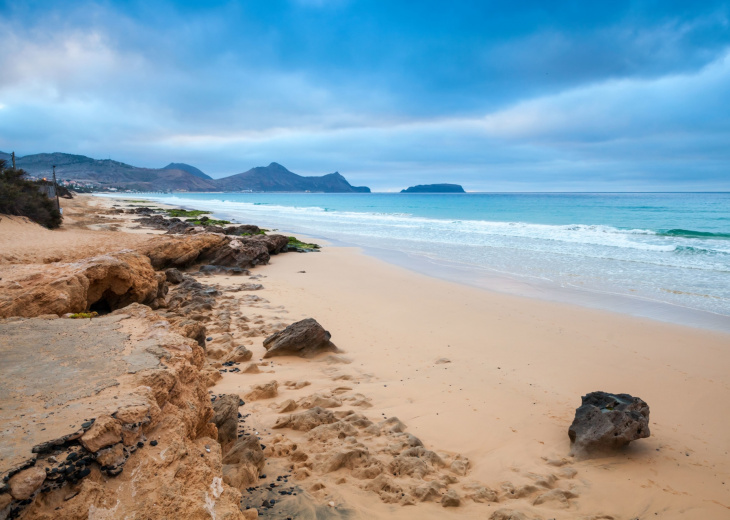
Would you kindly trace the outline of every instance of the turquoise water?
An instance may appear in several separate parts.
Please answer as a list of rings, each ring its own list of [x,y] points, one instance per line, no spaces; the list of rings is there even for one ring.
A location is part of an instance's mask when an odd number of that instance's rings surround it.
[[[304,194],[194,193],[169,195],[151,194],[145,195],[158,201],[214,211],[216,215],[227,216],[245,222],[318,236],[383,252],[402,253],[401,263],[438,265],[439,271],[454,270],[462,282],[508,279],[516,286],[528,284],[542,291],[561,290],[593,295],[593,302],[606,295],[631,299],[633,309],[656,304],[717,315],[721,321],[730,316],[730,193],[532,194]],[[510,286],[494,282],[502,288]]]

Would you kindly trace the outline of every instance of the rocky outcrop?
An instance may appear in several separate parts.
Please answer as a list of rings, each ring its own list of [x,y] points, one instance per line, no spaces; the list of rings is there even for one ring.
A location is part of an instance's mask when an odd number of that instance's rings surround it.
[[[176,235],[161,237],[149,243],[143,251],[150,259],[154,269],[177,268],[183,268],[198,264],[207,264],[215,266],[245,268],[268,263],[271,254],[276,254],[286,249],[287,243],[287,238],[280,235],[261,235],[246,237],[235,237],[206,231],[197,234],[181,236]]]
[[[25,500],[31,498],[44,482],[46,478],[46,473],[41,467],[31,467],[17,473],[10,478],[8,482],[11,496],[16,500]]]
[[[315,319],[309,318],[290,325],[283,330],[268,337],[264,340],[263,345],[267,350],[264,358],[286,355],[294,355],[302,357],[310,357],[322,352],[338,352],[337,347],[330,341],[331,335]]]
[[[248,486],[258,481],[259,472],[263,469],[265,462],[265,457],[259,441],[257,437],[251,435],[240,438],[226,455],[223,459],[223,479],[225,483],[235,488],[243,490]]]
[[[226,246],[230,239],[222,235],[210,233],[202,233],[197,235],[182,237],[162,237],[149,243],[142,251],[150,260],[154,269],[163,269],[171,267],[182,268],[198,263],[205,263],[198,260],[201,256],[210,254]]]
[[[235,394],[226,394],[214,401],[212,405],[215,414],[213,418],[213,422],[216,426],[218,430],[218,440],[221,445],[225,447],[237,438],[237,429],[239,412],[238,412],[240,400],[239,396]]]
[[[204,351],[193,341],[177,334],[148,307],[132,303],[122,313],[97,320],[121,319],[122,330],[136,346],[131,355],[120,349],[110,353],[109,366],[118,366],[117,355],[122,361],[121,367],[138,365],[135,357],[154,355],[158,362],[120,372],[118,383],[92,399],[104,399],[109,413],[98,414],[95,418],[82,422],[83,414],[73,420],[82,429],[35,446],[29,463],[7,475],[11,491],[0,490],[0,498],[7,502],[6,494],[12,497],[9,507],[25,519],[76,518],[96,517],[157,519],[182,517],[241,519],[245,518],[239,507],[241,492],[223,482],[222,452],[216,440],[218,433],[215,424],[211,422],[214,414],[201,371],[205,361]],[[73,401],[70,408],[60,408],[71,414],[79,401]],[[50,320],[59,323],[67,323],[73,320]],[[77,413],[88,413],[82,405]]]
[[[600,391],[590,393],[582,397],[582,405],[576,409],[575,418],[569,429],[569,436],[572,443],[573,451],[578,454],[585,454],[589,452],[611,450],[627,445],[632,441],[650,436],[649,423],[649,405],[641,399],[627,394],[612,394]]]
[[[96,452],[107,447],[121,442],[122,438],[122,428],[120,422],[108,415],[104,415],[97,418],[91,427],[85,432],[80,441],[86,450],[90,452]]]
[[[0,282],[0,318],[13,316],[30,317],[51,314],[81,313],[89,311],[95,304],[107,310],[113,310],[124,307],[132,303],[143,303],[155,309],[164,305],[164,298],[167,288],[164,274],[155,272],[148,258],[144,255],[128,250],[90,258],[76,263],[49,265],[42,271],[22,279],[7,283]]]

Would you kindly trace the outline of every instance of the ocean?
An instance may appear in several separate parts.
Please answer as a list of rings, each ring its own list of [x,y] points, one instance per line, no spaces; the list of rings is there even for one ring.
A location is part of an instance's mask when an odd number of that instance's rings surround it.
[[[516,193],[420,194],[375,193],[371,194],[178,193],[174,194],[134,194],[133,198],[145,198],[181,206],[212,211],[216,217],[327,239],[338,244],[359,246],[375,256],[430,275],[500,291],[618,311],[693,326],[730,331],[730,193]]]

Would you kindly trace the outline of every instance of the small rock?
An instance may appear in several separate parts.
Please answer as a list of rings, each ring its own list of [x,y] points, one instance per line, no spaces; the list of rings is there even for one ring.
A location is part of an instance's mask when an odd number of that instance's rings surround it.
[[[248,350],[244,345],[238,345],[229,357],[229,361],[237,362],[242,362],[249,361],[253,355],[252,351]]]
[[[241,372],[244,373],[250,374],[255,373],[259,373],[261,372],[259,368],[257,363],[251,363]]]
[[[165,271],[166,281],[172,284],[180,284],[183,280],[183,275],[178,269],[174,268],[170,268]]]
[[[442,499],[441,503],[443,507],[459,507],[461,504],[461,500],[459,496],[454,489],[449,489]]]
[[[295,401],[291,399],[289,399],[280,404],[277,410],[278,413],[285,413],[293,411],[297,409],[297,405]]]
[[[119,443],[121,440],[122,427],[120,423],[112,417],[107,415],[104,415],[97,418],[93,425],[83,435],[80,440],[81,444],[90,452],[96,452],[103,448]]]
[[[12,501],[12,496],[8,493],[2,493],[4,494],[0,494],[0,512],[4,510]]]
[[[277,381],[272,381],[265,384],[260,384],[252,386],[250,391],[244,395],[244,399],[248,401],[253,401],[272,398],[278,396],[278,385]]]
[[[100,450],[97,455],[96,460],[100,466],[116,466],[123,465],[127,459],[122,443],[118,443],[108,448]]]
[[[495,511],[489,518],[491,520],[529,520],[525,515],[518,511],[503,508]]]
[[[9,479],[10,494],[17,500],[25,500],[30,498],[42,485],[46,478],[46,474],[44,470],[39,467],[34,466],[19,472]]]
[[[245,283],[240,286],[241,290],[248,291],[252,291],[261,290],[264,288],[263,285],[254,283]]]

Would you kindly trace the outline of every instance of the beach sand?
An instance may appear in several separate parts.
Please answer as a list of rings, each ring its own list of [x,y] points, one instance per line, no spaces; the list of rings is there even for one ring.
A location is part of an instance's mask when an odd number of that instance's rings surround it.
[[[265,289],[256,293],[286,310],[289,321],[313,316],[331,332],[333,340],[353,362],[334,369],[329,365],[277,357],[275,374],[248,375],[226,374],[217,389],[228,392],[246,388],[250,381],[309,379],[315,388],[331,387],[339,375],[351,375],[359,392],[372,399],[371,415],[397,416],[430,449],[461,453],[471,460],[471,471],[462,481],[476,480],[498,491],[508,482],[518,487],[550,474],[559,477],[554,486],[573,490],[577,496],[565,503],[531,504],[543,489],[518,499],[491,505],[472,503],[452,511],[433,506],[414,509],[373,504],[371,498],[346,486],[336,486],[334,492],[366,517],[433,518],[456,516],[484,518],[490,507],[507,507],[547,518],[611,517],[616,518],[686,518],[721,519],[730,517],[730,390],[726,376],[730,367],[730,339],[727,335],[571,306],[509,296],[429,278],[366,256],[354,248],[326,247],[318,254],[277,256],[261,272]],[[651,438],[634,442],[615,455],[580,461],[571,459],[567,431],[582,395],[596,390],[637,395],[651,405]],[[298,395],[301,391],[282,392],[279,401]],[[261,421],[273,425],[275,412]],[[435,363],[445,357],[450,363]]]
[[[320,253],[278,255],[252,272],[254,278],[215,275],[198,279],[221,290],[221,303],[247,320],[235,320],[228,334],[253,351],[253,361],[261,360],[260,373],[222,372],[222,378],[210,391],[245,395],[252,385],[278,381],[278,395],[272,399],[248,400],[241,412],[249,415],[247,426],[259,432],[269,455],[273,446],[295,443],[314,458],[335,454],[347,443],[360,444],[376,455],[388,452],[388,436],[317,443],[306,434],[287,429],[273,430],[280,404],[289,399],[297,401],[316,393],[343,400],[334,410],[353,409],[375,423],[396,416],[424,445],[447,461],[461,460],[466,472],[444,470],[421,479],[427,482],[448,474],[449,485],[461,498],[461,507],[447,508],[432,502],[404,505],[383,503],[375,492],[364,489],[371,480],[358,478],[347,467],[331,472],[301,472],[292,481],[331,511],[320,518],[489,518],[497,509],[519,511],[529,519],[730,519],[730,388],[727,377],[730,366],[730,335],[606,312],[501,294],[427,277],[365,255],[357,248],[324,246]],[[651,406],[651,436],[613,454],[581,461],[571,457],[567,431],[583,394],[598,390],[639,396]],[[67,260],[81,254],[78,244],[88,244],[88,249],[133,247],[150,238],[125,215],[72,221],[57,233],[23,226],[22,240],[10,223],[0,221],[0,240],[6,260],[0,268],[2,277],[12,274],[9,256],[29,267],[47,262],[46,244],[53,243],[53,254]],[[263,341],[270,332],[309,316],[325,326],[342,353],[305,359],[284,356],[263,361]],[[495,491],[499,502],[477,503],[467,498],[470,482]],[[265,472],[283,471],[290,466],[286,456],[268,456]],[[99,230],[99,220],[116,218],[119,231]],[[258,291],[241,291],[237,286],[254,282],[264,286]],[[73,207],[90,209],[87,196],[67,204]],[[92,199],[95,208],[110,207],[116,200]],[[214,344],[225,331],[215,331],[215,311],[210,334]],[[307,381],[311,384],[298,389],[285,382]]]

